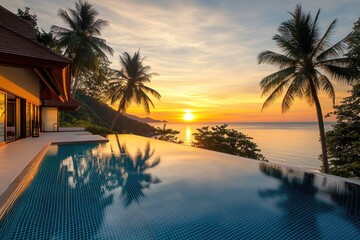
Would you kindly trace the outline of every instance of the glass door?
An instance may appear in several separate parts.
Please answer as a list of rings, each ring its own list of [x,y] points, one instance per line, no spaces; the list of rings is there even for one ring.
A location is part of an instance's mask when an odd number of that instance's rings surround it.
[[[7,93],[6,117],[6,140],[7,142],[12,141],[16,139],[16,98],[14,95]]]
[[[17,97],[15,101],[16,102],[15,106],[16,104],[16,118],[15,116],[16,122],[15,128],[16,132],[16,139],[19,139],[21,136],[21,99]]]
[[[6,129],[6,94],[2,92],[0,92],[0,144],[4,142],[5,142],[6,138],[5,140],[6,133],[5,135]]]
[[[26,135],[27,137],[31,136],[31,123],[32,117],[31,119],[32,114],[32,110],[31,103],[27,102],[26,103]]]

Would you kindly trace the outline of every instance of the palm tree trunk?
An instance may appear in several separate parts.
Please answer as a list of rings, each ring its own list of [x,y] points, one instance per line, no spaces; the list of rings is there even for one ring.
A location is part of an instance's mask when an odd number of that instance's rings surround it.
[[[74,79],[74,84],[71,91],[71,96],[74,100],[75,98],[76,92],[78,83],[79,75],[80,75],[79,72],[80,72],[79,70],[75,70]]]
[[[120,106],[114,117],[111,124],[110,129],[112,131],[120,114]]]
[[[319,130],[320,134],[320,138],[322,153],[322,158],[324,171],[325,173],[329,173],[329,169],[328,158],[327,154],[326,141],[324,125],[322,111],[319,99],[316,92],[315,87],[311,79],[310,80],[310,87],[313,99],[316,107],[318,122]]]

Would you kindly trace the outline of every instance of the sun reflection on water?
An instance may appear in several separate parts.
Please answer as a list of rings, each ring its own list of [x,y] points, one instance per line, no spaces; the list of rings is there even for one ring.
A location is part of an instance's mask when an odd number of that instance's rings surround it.
[[[187,126],[186,128],[185,135],[185,139],[184,144],[189,146],[191,145],[192,137],[192,132],[190,126]]]

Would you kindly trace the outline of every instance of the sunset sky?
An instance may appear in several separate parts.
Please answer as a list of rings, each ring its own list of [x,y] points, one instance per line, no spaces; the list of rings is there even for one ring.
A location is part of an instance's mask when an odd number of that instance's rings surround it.
[[[185,114],[190,112],[195,118],[191,121],[205,122],[268,121],[316,121],[315,108],[307,105],[305,101],[296,100],[291,110],[285,114],[281,113],[280,100],[261,113],[261,107],[266,97],[261,98],[260,79],[277,70],[270,65],[257,65],[257,56],[261,51],[268,50],[279,51],[272,38],[281,22],[288,19],[296,4],[301,2],[304,10],[315,14],[318,8],[321,8],[320,25],[323,31],[336,17],[338,21],[332,41],[334,43],[342,38],[352,30],[353,24],[359,16],[360,0],[339,1],[335,0],[311,1],[260,1],[246,0],[218,1],[212,0],[186,1],[164,0],[102,0],[100,1],[90,1],[100,14],[101,18],[109,21],[110,26],[104,29],[102,36],[115,51],[114,56],[109,56],[113,68],[120,68],[119,55],[125,51],[132,54],[140,48],[141,55],[147,57],[144,63],[152,67],[152,71],[160,75],[153,78],[149,86],[157,90],[162,96],[161,100],[154,99],[155,109],[151,110],[149,117],[162,120],[175,121],[182,121]],[[75,8],[75,0],[4,0],[0,4],[14,13],[19,8],[29,7],[38,15],[38,25],[48,32],[52,24],[67,27],[57,16],[59,8]],[[347,93],[348,87],[336,84],[337,104]],[[147,116],[141,107],[131,106],[128,113],[143,117]],[[331,100],[321,97],[324,115],[332,109]]]

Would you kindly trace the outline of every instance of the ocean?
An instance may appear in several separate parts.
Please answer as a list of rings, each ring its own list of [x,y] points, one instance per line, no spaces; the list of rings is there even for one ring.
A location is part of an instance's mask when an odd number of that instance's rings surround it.
[[[253,138],[253,140],[258,146],[264,156],[271,162],[300,167],[313,170],[319,170],[322,162],[317,158],[321,152],[321,148],[319,138],[318,122],[230,122],[232,123],[227,123],[229,127],[241,132]],[[185,145],[191,145],[191,143],[194,139],[192,134],[196,132],[196,129],[204,126],[208,126],[212,127],[218,125],[225,124],[223,123],[167,123],[166,128],[171,128],[181,132],[177,135],[179,140],[183,140]],[[327,131],[331,130],[334,123],[325,123],[325,130]],[[155,127],[163,127],[164,123],[151,123],[149,124]]]

